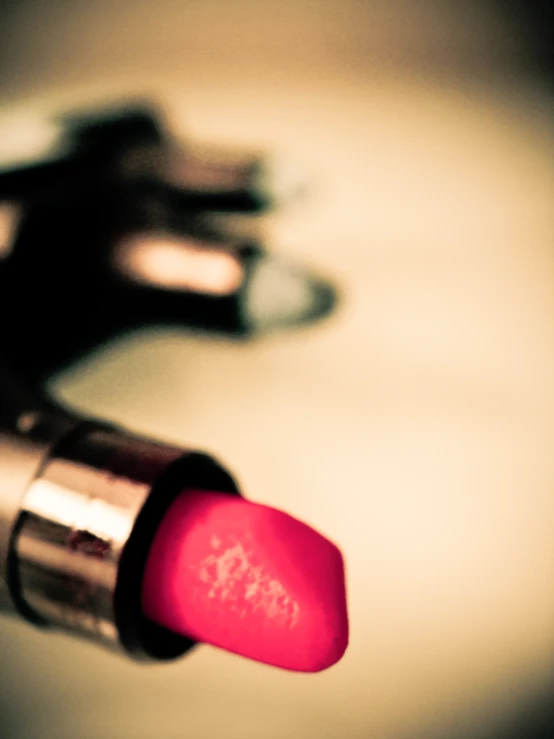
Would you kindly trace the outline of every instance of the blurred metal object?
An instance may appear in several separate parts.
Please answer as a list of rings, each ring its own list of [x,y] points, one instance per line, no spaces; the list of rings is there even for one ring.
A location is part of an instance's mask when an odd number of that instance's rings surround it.
[[[1,327],[0,334],[4,355],[16,361],[18,372],[32,382],[44,379],[114,337],[145,326],[171,326],[238,338],[262,335],[270,331],[309,325],[331,314],[338,300],[334,285],[313,271],[272,255],[258,242],[227,235],[203,213],[184,213],[173,201],[120,184],[76,182],[73,187],[53,187],[50,192],[25,207],[10,239],[11,248],[0,263],[0,309],[10,312],[22,295],[30,295],[40,311],[20,311]]]
[[[40,118],[10,115],[0,120],[0,197],[32,197],[67,178],[80,177],[87,178],[104,177],[140,183],[152,189],[170,192],[179,199],[182,209],[253,212],[280,206],[300,196],[307,190],[307,177],[295,162],[253,151],[236,151],[177,140],[166,127],[162,112],[149,102],[126,101]]]

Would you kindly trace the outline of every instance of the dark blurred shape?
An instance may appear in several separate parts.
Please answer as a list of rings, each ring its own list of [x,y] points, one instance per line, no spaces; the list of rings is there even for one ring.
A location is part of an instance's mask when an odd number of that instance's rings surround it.
[[[520,36],[527,51],[526,59],[522,60],[525,65],[532,68],[552,83],[554,83],[554,3],[550,0],[491,0],[493,5],[511,25],[516,35]]]
[[[0,169],[0,196],[4,199],[0,259],[0,306],[10,318],[1,332],[2,351],[30,381],[42,380],[115,335],[147,325],[169,325],[235,336],[248,336],[312,322],[332,312],[337,298],[332,285],[300,268],[271,256],[256,236],[235,236],[232,225],[217,225],[218,214],[262,211],[281,202],[286,193],[295,194],[277,177],[272,186],[271,168],[263,158],[249,153],[200,155],[176,142],[163,125],[159,112],[145,103],[124,103],[107,108],[64,114],[47,121],[16,122],[13,135],[23,142],[23,157]],[[36,154],[26,158],[25,144]]]
[[[73,187],[63,186],[30,204],[23,215],[12,250],[0,264],[0,310],[10,317],[1,330],[3,356],[15,357],[21,374],[32,380],[41,380],[118,334],[148,325],[184,327],[238,337],[256,335],[272,329],[293,327],[322,318],[333,309],[337,297],[333,286],[308,272],[269,255],[260,244],[234,241],[217,232],[198,214],[177,212],[178,229],[171,217],[173,209],[160,202],[153,208],[151,195],[145,198],[139,189],[94,181]],[[148,280],[148,258],[140,275],[121,264],[119,248],[129,236],[141,247],[170,246],[183,257],[183,273],[180,277],[174,264],[170,265],[171,279],[166,286],[160,284],[160,270],[168,253],[142,254],[159,262]],[[226,268],[235,267],[235,274],[220,273],[222,259]],[[140,258],[140,248],[130,255]],[[151,222],[148,213],[156,214]]]
[[[100,177],[118,181],[126,180],[173,198],[179,208],[255,212],[279,206],[300,195],[305,188],[305,179],[291,164],[254,152],[201,147],[191,141],[184,143],[175,139],[167,129],[161,113],[153,105],[143,102],[127,102],[80,112],[71,112],[33,121],[15,121],[10,128],[20,129],[29,126],[29,134],[44,139],[42,155],[34,160],[3,164],[0,156],[0,198],[27,198],[70,177],[91,179]],[[0,136],[7,136],[13,131],[0,127]]]

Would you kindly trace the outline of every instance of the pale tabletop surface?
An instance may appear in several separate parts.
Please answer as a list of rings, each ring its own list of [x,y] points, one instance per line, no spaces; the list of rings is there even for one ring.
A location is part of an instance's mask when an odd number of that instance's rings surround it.
[[[243,739],[339,739],[483,736],[489,722],[502,722],[546,685],[554,660],[554,203],[552,100],[540,86],[514,68],[515,44],[495,18],[445,3],[327,1],[243,2],[68,2],[28,3],[7,19],[0,98],[1,105],[74,103],[139,92],[154,95],[166,108],[175,128],[211,140],[287,151],[312,169],[316,186],[309,200],[273,217],[268,230],[275,250],[297,257],[336,279],[344,294],[343,306],[330,321],[309,329],[242,344],[160,331],[121,340],[56,381],[57,392],[72,403],[151,435],[213,451],[236,472],[248,497],[286,509],[313,524],[341,545],[347,559],[352,642],[341,664],[317,676],[288,674],[205,647],[172,666],[138,667],[62,637],[46,637],[25,626],[0,623],[0,694],[17,710],[10,738]]]

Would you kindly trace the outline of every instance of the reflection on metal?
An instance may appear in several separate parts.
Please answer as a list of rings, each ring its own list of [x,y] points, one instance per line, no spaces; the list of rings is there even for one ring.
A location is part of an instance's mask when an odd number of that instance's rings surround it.
[[[238,290],[244,277],[244,269],[239,258],[233,253],[210,247],[191,238],[144,236],[127,237],[119,245],[114,256],[114,260],[120,272],[130,279],[145,284],[164,289],[189,291],[216,296],[228,295]]]

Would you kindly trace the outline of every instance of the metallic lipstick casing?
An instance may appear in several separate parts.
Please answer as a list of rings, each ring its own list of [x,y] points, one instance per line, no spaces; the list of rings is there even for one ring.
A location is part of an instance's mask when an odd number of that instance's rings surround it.
[[[0,405],[0,478],[3,484],[0,499],[0,612],[15,614],[39,626],[56,628],[141,660],[162,660],[180,657],[194,643],[153,623],[142,615],[140,599],[142,577],[150,543],[167,509],[183,488],[215,489],[237,495],[237,486],[228,472],[209,455],[158,443],[98,422],[81,419],[53,405],[46,404],[38,410],[18,400]]]

